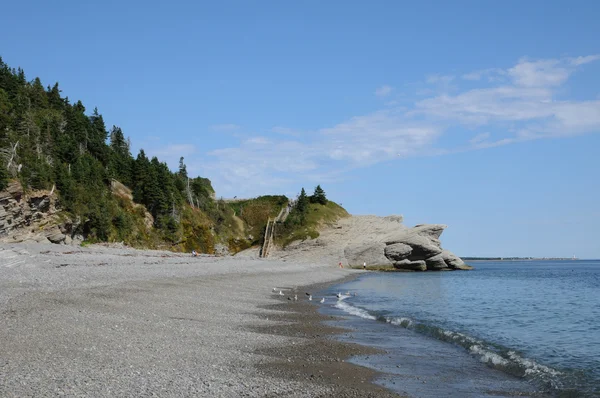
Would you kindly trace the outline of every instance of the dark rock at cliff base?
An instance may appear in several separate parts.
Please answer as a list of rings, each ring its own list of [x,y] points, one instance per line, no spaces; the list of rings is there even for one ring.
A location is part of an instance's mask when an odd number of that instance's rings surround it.
[[[438,254],[425,260],[427,267],[428,270],[440,270],[447,269],[448,267],[443,258],[442,254]]]
[[[399,269],[411,270],[420,271],[425,271],[427,270],[427,266],[425,261],[423,260],[411,261],[407,259],[402,260],[394,262],[394,268]]]
[[[413,250],[412,247],[404,243],[396,243],[385,246],[384,250],[385,256],[389,259],[393,261],[400,261],[409,258]]]

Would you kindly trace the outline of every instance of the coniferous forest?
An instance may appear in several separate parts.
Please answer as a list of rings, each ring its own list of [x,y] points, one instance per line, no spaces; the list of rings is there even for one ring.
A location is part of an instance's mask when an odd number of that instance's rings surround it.
[[[215,199],[211,181],[206,178],[188,176],[184,159],[180,159],[178,170],[174,172],[156,157],[149,158],[143,149],[133,157],[129,140],[119,126],[106,126],[101,113],[95,108],[89,112],[82,102],[63,97],[58,83],[44,87],[39,78],[28,79],[21,68],[11,68],[0,59],[0,191],[6,188],[10,181],[18,181],[24,190],[46,190],[58,193],[60,211],[70,220],[73,234],[79,234],[91,242],[113,241],[141,247],[161,247],[176,250],[197,250],[213,253],[219,242],[234,252],[259,243],[268,218],[273,217],[289,202],[286,196],[263,196],[252,200],[229,203]],[[303,189],[283,230],[288,235],[305,237],[318,235],[315,229],[325,215],[316,207],[312,208],[312,230],[306,230],[309,206],[325,206],[328,202],[322,188],[318,186],[309,201]],[[345,215],[345,211],[332,202],[328,206],[335,206],[333,214]]]
[[[68,97],[63,97],[58,83],[44,87],[39,78],[28,80],[23,70],[11,68],[0,59],[0,162],[0,188],[4,189],[10,179],[17,179],[25,189],[35,190],[55,188],[59,195],[61,208],[76,219],[81,233],[93,240],[136,240],[132,235],[136,215],[120,203],[118,197],[111,194],[111,182],[115,180],[130,188],[135,202],[143,205],[152,216],[159,238],[177,240],[176,234],[189,202],[202,212],[204,227],[212,227],[227,218],[225,205],[221,209],[212,197],[214,192],[209,180],[205,178],[189,178],[182,157],[178,172],[171,172],[166,164],[155,157],[149,158],[142,149],[134,158],[131,153],[129,141],[119,126],[107,127],[97,108],[88,113],[81,101],[71,102]]]

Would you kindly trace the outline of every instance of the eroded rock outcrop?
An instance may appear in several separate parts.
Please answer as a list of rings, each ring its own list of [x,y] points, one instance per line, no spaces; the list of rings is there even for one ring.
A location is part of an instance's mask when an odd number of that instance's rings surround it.
[[[384,241],[356,242],[350,242],[345,252],[347,260],[350,265],[359,265],[366,261],[369,265],[386,266],[391,263],[397,269],[420,271],[431,270],[441,271],[439,270],[472,269],[457,256],[441,247],[440,237],[446,226],[442,224],[421,224],[412,228],[398,227],[395,232],[389,233]],[[385,259],[383,261],[377,256],[383,252]],[[352,249],[356,244],[361,250]]]
[[[274,250],[271,257],[312,263],[339,264],[361,267],[365,262],[368,266],[413,271],[471,269],[459,257],[441,247],[440,237],[446,227],[442,224],[423,224],[410,228],[404,225],[402,216],[351,216],[342,218],[320,231],[320,236],[316,239],[309,239],[292,243],[284,249]]]
[[[42,190],[25,193],[19,182],[11,181],[5,190],[0,192],[0,241],[9,242],[15,242],[32,241],[40,243],[71,243],[72,239],[70,235],[71,225],[69,221],[64,220],[59,217],[56,205],[56,197],[53,192]]]

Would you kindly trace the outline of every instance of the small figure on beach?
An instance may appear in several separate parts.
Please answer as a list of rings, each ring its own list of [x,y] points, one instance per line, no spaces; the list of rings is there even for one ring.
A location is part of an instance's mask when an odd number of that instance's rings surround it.
[[[320,303],[324,303],[325,302],[325,298],[323,297],[320,301]]]
[[[363,270],[366,270],[366,262],[363,262]]]
[[[339,262],[339,268],[343,268],[342,262]]]
[[[195,249],[193,250],[192,251],[192,256],[195,257],[198,255],[198,254]]]

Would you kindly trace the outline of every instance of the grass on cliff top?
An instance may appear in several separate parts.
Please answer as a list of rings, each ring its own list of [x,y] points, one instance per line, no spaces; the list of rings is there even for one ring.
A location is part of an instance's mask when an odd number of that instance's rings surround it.
[[[250,238],[248,243],[252,245],[261,244],[268,218],[275,218],[279,213],[288,203],[288,197],[281,195],[266,195],[251,199],[228,203],[228,205],[239,219],[243,222],[244,232],[244,238]]]
[[[319,236],[319,230],[324,227],[333,224],[342,218],[350,216],[346,210],[335,202],[328,201],[326,205],[322,205],[317,203],[310,203],[305,218],[304,223],[300,223],[298,215],[293,212],[289,215],[288,219],[285,224],[275,228],[275,243],[284,248],[291,243],[298,240],[315,239]]]

